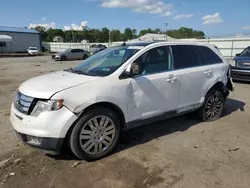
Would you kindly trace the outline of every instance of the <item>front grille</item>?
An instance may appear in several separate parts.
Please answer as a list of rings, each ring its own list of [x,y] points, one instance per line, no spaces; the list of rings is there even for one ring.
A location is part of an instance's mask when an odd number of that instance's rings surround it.
[[[238,67],[246,68],[250,69],[250,61],[247,62],[243,61],[238,61],[240,62],[237,62]]]
[[[32,105],[34,102],[35,101],[34,98],[30,97],[25,95],[20,92],[18,92],[16,98],[15,102],[14,103],[15,108],[19,111],[25,114],[29,114],[29,112],[33,109],[31,109],[33,105]]]
[[[55,59],[55,55],[52,55],[52,59]]]

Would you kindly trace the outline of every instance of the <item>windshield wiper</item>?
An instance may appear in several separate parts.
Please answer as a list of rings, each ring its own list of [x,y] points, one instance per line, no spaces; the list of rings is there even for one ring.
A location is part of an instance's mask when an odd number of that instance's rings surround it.
[[[72,68],[67,69],[63,70],[65,71],[78,74],[89,75],[85,72],[80,70],[75,70]]]
[[[71,69],[72,71],[72,73],[74,73],[78,74],[89,75],[85,72],[80,70],[76,70]]]
[[[67,69],[63,70],[64,71],[71,72],[75,71],[71,68]]]

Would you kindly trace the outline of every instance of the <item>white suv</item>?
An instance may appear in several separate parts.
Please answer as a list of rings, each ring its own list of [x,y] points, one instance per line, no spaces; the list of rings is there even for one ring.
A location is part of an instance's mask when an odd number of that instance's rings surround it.
[[[92,160],[101,158],[109,154],[117,144],[121,131],[145,124],[190,112],[197,111],[197,115],[204,121],[211,121],[220,118],[223,112],[224,104],[232,85],[230,77],[229,65],[217,49],[213,46],[197,43],[160,42],[156,43],[141,43],[109,48],[94,55],[75,67],[67,70],[55,72],[33,78],[23,83],[19,88],[16,99],[13,103],[11,109],[11,122],[18,135],[25,143],[38,148],[58,153],[64,144],[68,145],[74,154],[81,159]]]

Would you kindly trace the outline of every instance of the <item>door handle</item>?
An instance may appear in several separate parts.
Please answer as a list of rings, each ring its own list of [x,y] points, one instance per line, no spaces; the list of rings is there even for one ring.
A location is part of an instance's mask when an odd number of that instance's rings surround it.
[[[205,71],[204,74],[209,75],[207,76],[211,75],[212,71],[213,70],[207,70],[209,71]]]
[[[177,79],[177,77],[171,76],[170,75],[168,79],[165,80],[170,83],[174,83]]]

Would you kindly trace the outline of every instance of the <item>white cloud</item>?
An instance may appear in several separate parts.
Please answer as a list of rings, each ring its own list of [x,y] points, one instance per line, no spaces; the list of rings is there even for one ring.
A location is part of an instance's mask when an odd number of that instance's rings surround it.
[[[176,20],[183,19],[187,19],[193,17],[193,14],[185,14],[181,15],[177,15],[172,19]]]
[[[250,30],[250,25],[245,25],[247,26],[243,26],[242,29],[245,30]]]
[[[169,3],[168,4],[163,2],[162,0],[100,0],[101,2],[101,6],[107,8],[126,8],[131,9],[136,12],[141,12],[145,13],[162,15],[167,16],[171,15],[174,9],[174,8],[173,4]]]
[[[34,24],[30,23],[29,28],[34,28],[38,26],[46,27],[44,28],[47,30],[51,28],[54,29],[56,28],[56,23],[54,22],[50,22],[52,23],[42,24]]]
[[[202,21],[203,19],[203,24],[217,24],[222,22],[225,21],[221,18],[220,13],[216,12],[218,13],[212,14],[214,15],[209,15],[203,16]]]
[[[48,18],[45,17],[42,17],[41,20],[44,21]]]
[[[82,30],[87,27],[87,25],[88,21],[82,21],[80,25],[75,24],[71,24],[69,27],[69,25],[65,25],[64,28],[64,30]]]

